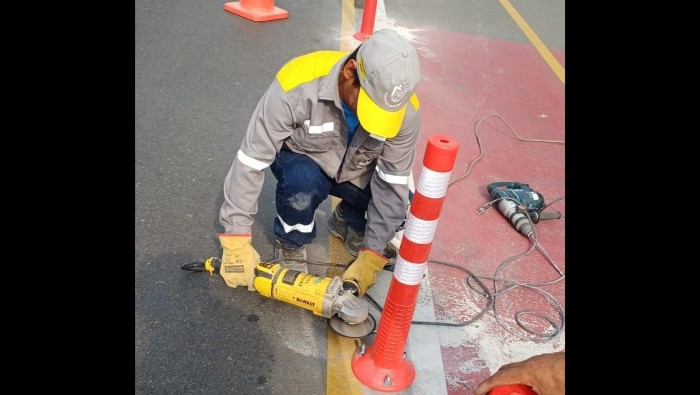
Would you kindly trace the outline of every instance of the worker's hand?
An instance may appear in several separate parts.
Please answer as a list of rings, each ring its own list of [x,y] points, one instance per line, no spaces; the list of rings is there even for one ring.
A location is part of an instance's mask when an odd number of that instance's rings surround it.
[[[235,288],[240,285],[247,286],[249,291],[255,291],[254,284],[254,271],[258,263],[260,263],[260,255],[252,245],[252,235],[248,234],[219,234],[219,239],[223,249],[221,265],[219,272],[228,286]]]
[[[346,270],[341,277],[346,289],[348,282],[359,290],[358,296],[363,297],[368,288],[376,282],[376,274],[383,269],[384,265],[389,261],[386,257],[370,249],[362,249],[359,253],[356,259]]]
[[[565,351],[558,352],[539,354],[522,361],[508,364],[501,366],[498,371],[482,382],[478,386],[474,391],[474,395],[484,395],[497,386],[517,384],[524,384],[530,386],[536,392],[541,395],[565,395]]]

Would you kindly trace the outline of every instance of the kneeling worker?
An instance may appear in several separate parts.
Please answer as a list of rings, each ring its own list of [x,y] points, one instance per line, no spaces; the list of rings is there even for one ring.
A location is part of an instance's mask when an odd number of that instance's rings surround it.
[[[261,259],[252,245],[251,227],[258,208],[258,199],[263,185],[265,168],[269,167],[277,182],[275,199],[277,215],[274,220],[275,256],[287,268],[308,272],[305,246],[316,237],[315,211],[330,194],[342,199],[327,222],[330,232],[343,240],[349,252],[356,258],[342,275],[343,286],[361,297],[376,280],[376,275],[388,261],[384,250],[405,218],[409,194],[409,179],[416,155],[415,148],[420,135],[419,101],[415,93],[421,77],[418,52],[410,43],[393,30],[383,29],[370,36],[351,53],[336,51],[317,51],[291,59],[281,68],[256,107],[224,183],[224,202],[220,210],[220,223],[225,227],[219,238],[223,251],[220,273],[230,287],[246,286],[253,291],[254,269]]]

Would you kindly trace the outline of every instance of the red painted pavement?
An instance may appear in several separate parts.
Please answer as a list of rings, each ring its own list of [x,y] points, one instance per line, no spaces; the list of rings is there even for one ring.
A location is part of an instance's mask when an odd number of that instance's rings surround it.
[[[420,52],[423,78],[418,90],[423,117],[423,128],[414,174],[421,174],[422,160],[428,137],[433,134],[444,134],[457,139],[460,145],[452,181],[466,173],[467,167],[480,153],[473,127],[479,120],[493,113],[504,118],[522,138],[565,141],[565,87],[532,45],[432,30],[413,32],[412,42]],[[547,204],[565,196],[565,144],[519,141],[500,118],[490,117],[481,123],[479,132],[484,156],[474,165],[467,177],[451,185],[445,199],[429,258],[454,263],[479,276],[492,276],[503,261],[527,250],[531,245],[494,206],[481,215],[475,213],[480,206],[490,200],[485,187],[491,182],[514,181],[525,183],[543,195]],[[451,341],[441,338],[442,354],[449,394],[471,394],[474,387],[490,374],[489,365],[520,358],[523,348],[533,343],[533,351],[563,347],[564,334],[540,342],[524,340],[510,333],[507,329],[526,335],[515,322],[515,313],[526,308],[555,319],[559,318],[555,305],[540,293],[521,287],[496,297],[496,314],[505,327],[498,325],[491,310],[468,327],[446,329],[442,334],[458,333]],[[431,286],[438,321],[464,322],[473,318],[484,304],[484,299],[468,288],[465,273],[447,266],[431,263],[429,267]],[[537,249],[528,255],[509,263],[498,276],[520,282],[540,282],[553,280],[561,276]],[[561,211],[562,219],[538,222],[535,226],[541,245],[561,271],[565,273],[565,199],[547,209]],[[550,294],[565,310],[564,280],[556,284],[537,287]],[[535,327],[545,330],[552,327],[540,320],[535,320]],[[554,52],[555,57],[562,61],[564,52]],[[483,279],[492,292],[493,283]]]

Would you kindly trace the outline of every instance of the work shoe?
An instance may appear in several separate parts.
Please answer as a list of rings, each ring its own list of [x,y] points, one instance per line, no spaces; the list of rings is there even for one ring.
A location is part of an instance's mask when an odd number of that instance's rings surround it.
[[[308,274],[307,255],[305,246],[298,248],[287,248],[283,247],[280,241],[276,240],[274,251],[275,259],[281,259],[275,263],[278,263],[284,268],[295,270]]]
[[[331,233],[345,242],[345,245],[349,253],[354,257],[358,256],[364,236],[364,230],[359,231],[350,226],[348,226],[340,205],[337,205],[327,223],[328,228]]]

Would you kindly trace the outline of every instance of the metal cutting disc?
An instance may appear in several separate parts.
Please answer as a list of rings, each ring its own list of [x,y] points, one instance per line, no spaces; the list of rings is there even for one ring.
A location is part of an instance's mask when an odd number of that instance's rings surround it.
[[[339,335],[351,338],[359,338],[366,337],[374,331],[376,327],[376,319],[370,314],[368,314],[367,319],[360,323],[356,324],[349,324],[343,320],[336,314],[328,320],[329,322],[329,326]]]

